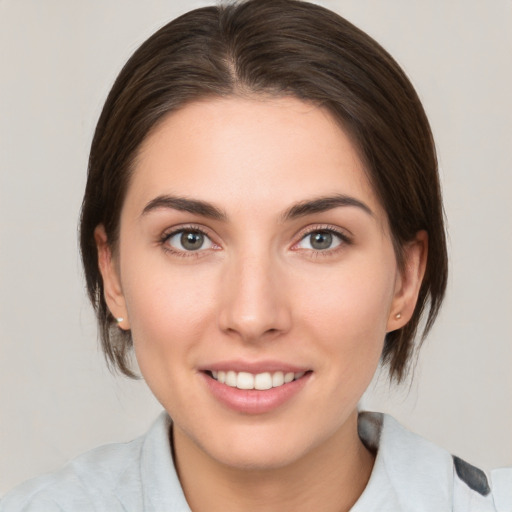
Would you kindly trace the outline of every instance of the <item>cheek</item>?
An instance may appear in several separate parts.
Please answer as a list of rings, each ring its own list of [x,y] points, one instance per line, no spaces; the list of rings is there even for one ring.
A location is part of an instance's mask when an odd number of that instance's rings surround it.
[[[165,263],[161,266],[152,265],[149,270],[142,271],[134,268],[137,283],[125,293],[136,359],[142,375],[155,396],[168,411],[172,411],[176,421],[180,411],[187,411],[190,403],[195,402],[194,389],[187,390],[187,383],[194,374],[197,355],[201,350],[202,342],[211,328],[214,302],[210,293],[214,286],[211,282],[205,281],[206,277],[200,273],[191,273],[187,271],[172,271]]]
[[[126,266],[125,274],[128,285],[124,290],[136,354],[142,371],[144,365],[160,365],[175,361],[181,364],[186,363],[180,355],[190,350],[198,343],[214,313],[214,276],[197,270],[191,271],[191,267],[173,268],[164,260],[132,267]]]
[[[322,287],[317,284],[322,281],[317,280],[316,285],[309,287],[306,309],[302,309],[305,326],[312,331],[311,335],[331,354],[337,365],[342,367],[346,374],[352,374],[351,368],[363,369],[367,366],[369,370],[378,364],[384,341],[389,313],[393,297],[394,287],[394,275],[393,266],[387,265],[383,269],[377,264],[367,264],[363,261],[360,265],[352,265],[330,273],[329,279],[324,281]]]

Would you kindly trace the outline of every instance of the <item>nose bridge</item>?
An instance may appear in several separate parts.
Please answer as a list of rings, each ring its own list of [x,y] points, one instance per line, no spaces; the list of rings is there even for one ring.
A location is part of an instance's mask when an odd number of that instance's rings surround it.
[[[247,341],[255,341],[268,334],[286,331],[289,327],[290,318],[286,296],[280,288],[283,284],[283,275],[276,257],[267,250],[252,250],[247,249],[235,256],[229,264],[224,277],[225,298],[222,302],[220,314],[220,323],[222,330],[232,333],[236,333],[243,339]]]

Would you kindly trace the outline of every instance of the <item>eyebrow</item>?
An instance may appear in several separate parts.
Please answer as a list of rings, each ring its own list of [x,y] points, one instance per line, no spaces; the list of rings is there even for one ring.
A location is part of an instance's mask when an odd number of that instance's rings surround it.
[[[360,209],[369,215],[374,216],[373,211],[363,202],[353,197],[342,194],[337,194],[332,196],[327,196],[299,202],[293,205],[284,212],[281,216],[281,222],[291,220],[313,214],[328,211],[340,207],[355,207]],[[227,214],[222,210],[210,203],[205,201],[169,195],[161,195],[150,201],[144,208],[142,212],[143,216],[155,210],[164,208],[187,212],[215,220],[226,221],[228,218]]]
[[[144,207],[142,215],[145,215],[157,209],[164,208],[187,212],[208,218],[223,221],[227,220],[227,216],[226,213],[213,205],[205,201],[167,195],[162,195],[153,199]]]
[[[353,197],[342,194],[335,194],[337,195],[316,198],[311,200],[302,201],[292,206],[283,213],[282,218],[283,221],[290,220],[317,213],[328,211],[340,207],[355,207],[360,209],[369,215],[374,216],[373,211],[363,202]]]

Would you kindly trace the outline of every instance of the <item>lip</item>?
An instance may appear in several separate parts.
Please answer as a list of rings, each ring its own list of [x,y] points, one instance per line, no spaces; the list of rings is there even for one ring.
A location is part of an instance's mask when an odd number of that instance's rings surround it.
[[[199,371],[203,372],[210,371],[225,371],[246,372],[256,374],[266,372],[275,372],[279,371],[296,373],[307,372],[312,368],[288,364],[273,360],[252,361],[234,360],[230,360],[204,365],[199,368]]]
[[[272,361],[250,362],[235,361],[225,362],[213,364],[200,370],[199,375],[203,380],[208,390],[215,399],[223,405],[234,411],[244,414],[255,415],[269,413],[285,405],[301,392],[309,380],[312,373],[311,369]],[[266,390],[243,390],[226,385],[219,382],[210,376],[209,371],[226,371],[224,370],[240,372],[244,371],[255,374],[266,372],[286,371],[295,373],[306,372],[302,377],[289,383]]]

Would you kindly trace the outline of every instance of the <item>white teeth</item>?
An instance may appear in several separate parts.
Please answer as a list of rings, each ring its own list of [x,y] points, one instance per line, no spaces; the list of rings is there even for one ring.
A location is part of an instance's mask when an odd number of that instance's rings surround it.
[[[280,386],[284,384],[284,373],[280,371],[279,372],[275,372],[272,376],[272,387],[276,387]]]
[[[266,372],[267,373],[261,373],[256,375],[254,379],[254,388],[258,390],[264,390],[271,389],[272,387],[272,377],[270,373]]]
[[[238,389],[249,390],[255,389],[258,390],[267,390],[273,387],[278,387],[298,379],[304,376],[306,372],[284,372],[280,371],[274,372],[265,372],[257,374],[252,374],[248,372],[222,371],[211,371],[212,377],[219,382]]]
[[[254,377],[252,374],[245,372],[239,372],[237,376],[236,383],[236,387],[240,389],[254,389]]]
[[[225,384],[226,384],[231,387],[237,387],[237,373],[233,371],[229,371],[226,373],[226,377]]]

